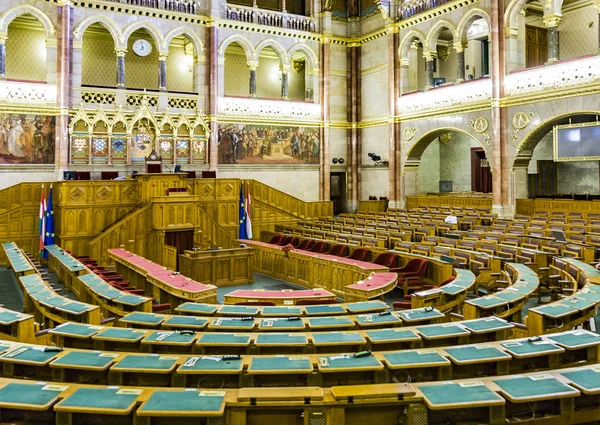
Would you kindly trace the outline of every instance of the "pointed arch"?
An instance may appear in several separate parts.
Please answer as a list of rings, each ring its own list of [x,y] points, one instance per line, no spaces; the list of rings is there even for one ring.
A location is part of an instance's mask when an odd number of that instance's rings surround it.
[[[491,29],[491,19],[488,13],[480,8],[475,8],[468,11],[464,16],[459,23],[457,27],[456,33],[458,38],[461,42],[466,43],[467,41],[468,31],[470,27],[473,22],[480,18],[485,20],[488,26],[488,29]]]
[[[427,36],[426,41],[426,49],[429,51],[435,51],[438,39],[440,34],[444,28],[450,31],[454,37],[456,33],[456,27],[450,22],[446,20],[441,20],[436,22],[436,23],[430,30]]]
[[[164,42],[167,50],[170,44],[174,37],[181,36],[181,35],[185,36],[193,43],[196,55],[200,55],[204,50],[204,44],[195,32],[189,28],[185,27],[180,27],[170,31],[170,32],[165,35]]]
[[[289,64],[289,59],[285,49],[280,43],[273,39],[266,39],[268,40],[263,40],[256,46],[254,54],[254,60],[258,60],[258,56],[263,49],[269,47],[273,49],[279,57],[280,61],[280,65],[284,65]]]
[[[399,47],[399,52],[400,58],[406,59],[408,57],[408,53],[410,46],[415,39],[420,40],[424,47],[426,40],[426,35],[422,32],[418,30],[411,30],[401,41]]]
[[[117,47],[121,38],[121,33],[116,23],[106,16],[102,15],[94,15],[83,20],[77,25],[73,31],[74,41],[82,41],[84,33],[90,25],[97,23],[104,27],[111,35],[114,41],[115,47]]]
[[[168,53],[168,49],[169,48],[165,49],[165,42],[162,36],[160,31],[153,25],[145,21],[140,22],[135,22],[126,27],[123,31],[123,33],[120,41],[125,48],[126,48],[128,40],[132,33],[139,29],[144,29],[148,31],[154,39],[155,42],[160,53]]]
[[[239,34],[235,34],[226,38],[220,45],[218,50],[219,56],[224,57],[225,51],[229,44],[234,43],[234,42],[240,45],[244,50],[246,55],[247,61],[252,61],[254,56],[254,49],[252,45],[248,39]]]
[[[36,17],[41,23],[45,30],[47,38],[53,38],[56,34],[56,28],[51,19],[41,10],[31,5],[24,4],[24,5],[13,6],[5,11],[0,17],[0,34],[6,34],[8,30],[8,27],[13,20],[21,15],[30,14]]]
[[[317,56],[311,48],[305,44],[301,43],[296,43],[288,49],[287,53],[288,59],[291,59],[293,54],[298,51],[305,53],[309,63],[311,69],[317,69],[319,65]]]

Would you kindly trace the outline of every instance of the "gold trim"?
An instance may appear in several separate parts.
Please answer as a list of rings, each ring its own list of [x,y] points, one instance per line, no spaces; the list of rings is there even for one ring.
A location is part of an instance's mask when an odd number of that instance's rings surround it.
[[[554,125],[553,128],[553,156],[555,162],[561,162],[584,161],[596,161],[600,160],[600,156],[573,157],[568,157],[562,158],[558,157],[557,153],[558,149],[558,139],[557,135],[559,129],[575,128],[586,127],[600,127],[600,121],[592,122],[574,124]]]

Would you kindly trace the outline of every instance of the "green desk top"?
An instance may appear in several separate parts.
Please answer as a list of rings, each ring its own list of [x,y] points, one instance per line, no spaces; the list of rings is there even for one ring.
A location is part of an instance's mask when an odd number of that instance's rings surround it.
[[[60,296],[57,295],[55,296],[42,299],[38,299],[38,302],[42,305],[46,307],[53,308],[55,308],[71,302],[71,300],[67,298]]]
[[[113,301],[119,303],[132,306],[136,306],[142,304],[150,299],[148,298],[130,294],[126,295],[124,295],[120,297],[113,299]]]
[[[260,357],[253,357],[248,369],[248,373],[258,372],[277,371],[281,373],[287,372],[288,373],[310,373],[314,370],[308,356],[262,356]]]
[[[444,314],[435,309],[428,311],[424,309],[412,309],[414,310],[400,311],[396,312],[400,318],[406,322],[411,323],[435,319],[444,317]]]
[[[227,315],[244,316],[254,316],[258,314],[258,308],[250,306],[232,305],[223,305],[218,311],[219,314]]]
[[[119,388],[79,388],[71,395],[55,406],[55,410],[59,411],[64,410],[81,410],[85,411],[85,409],[105,411],[112,413],[126,413],[132,410],[135,405],[138,394],[132,394],[125,390],[119,390]]]
[[[341,305],[332,304],[328,305],[320,305],[306,306],[305,311],[307,315],[316,315],[339,314],[345,314],[346,310]]]
[[[178,331],[155,331],[146,336],[142,341],[142,344],[164,344],[171,345],[191,345],[196,337],[195,333],[190,335],[186,334],[183,334]],[[157,339],[163,335],[167,335],[161,340]]]
[[[33,299],[39,302],[46,299],[53,298],[55,297],[59,299],[63,297],[58,297],[56,293],[47,287],[46,290],[33,293],[29,293]]]
[[[336,328],[341,327],[346,328],[355,326],[355,323],[349,318],[345,316],[341,317],[314,317],[308,319],[309,328]]]
[[[318,333],[312,333],[312,339],[313,345],[317,346],[324,345],[353,344],[363,344],[367,341],[358,333],[354,332],[320,332]]]
[[[255,320],[241,320],[241,318],[220,318],[220,317],[212,320],[212,321],[208,327],[230,328],[252,329],[255,325]]]
[[[18,322],[25,319],[33,317],[33,316],[28,315],[10,311],[8,310],[2,310],[4,311],[0,311],[0,324],[5,325],[10,325],[10,324]]]
[[[29,364],[33,364],[41,366],[48,364],[51,360],[57,356],[60,352],[49,352],[43,351],[45,347],[41,346],[39,347],[31,348],[27,347],[24,351],[20,351],[24,348],[18,348],[5,353],[0,356],[0,362],[7,362]],[[18,354],[11,355],[16,352]]]
[[[461,383],[446,382],[437,384],[417,386],[423,394],[426,402],[429,407],[433,409],[456,408],[461,408],[475,404],[491,406],[492,405],[505,404],[505,400],[495,392],[491,390],[481,383]]]
[[[280,346],[303,345],[307,345],[307,337],[303,334],[296,334],[274,333],[262,333],[257,336],[255,343],[256,346]]]
[[[390,307],[385,303],[378,300],[369,301],[350,303],[345,304],[346,309],[353,314],[357,314],[369,312],[375,312],[387,310]]]
[[[242,334],[224,333],[218,332],[220,333],[206,333],[197,341],[197,345],[221,345],[219,344],[228,345],[247,346],[250,342],[250,334]]]
[[[103,353],[95,351],[72,351],[60,357],[50,363],[51,367],[55,367],[79,369],[85,369],[104,370],[108,368],[115,358],[120,355],[117,353]]]
[[[358,315],[357,318],[358,324],[364,327],[383,324],[390,324],[390,325],[402,323],[402,321],[396,316],[392,314],[380,316],[377,312],[373,314],[366,314]]]
[[[445,366],[450,366],[450,361],[442,356],[434,350],[421,350],[419,351],[405,350],[397,352],[390,352],[383,354],[386,362],[390,368],[394,369],[410,367],[422,367]]]
[[[282,317],[289,316],[301,316],[303,313],[301,307],[289,306],[264,306],[262,312],[262,316],[278,316]]]
[[[151,325],[158,325],[164,321],[165,317],[153,313],[136,312],[126,315],[118,321],[128,323],[133,323]]]
[[[566,395],[578,396],[580,392],[566,384],[561,383],[550,375],[535,375],[537,376],[517,377],[492,381],[499,386],[504,394],[512,401],[518,402],[519,401],[525,402],[541,399],[545,400]]]
[[[301,330],[305,329],[305,323],[301,320],[288,320],[285,318],[266,318],[261,320],[260,319],[259,328],[260,330],[278,329]]]
[[[596,367],[589,367],[567,372],[560,372],[560,374],[572,381],[576,387],[586,394],[596,394],[600,392],[600,368]]]
[[[208,321],[205,318],[193,316],[171,316],[162,322],[162,326],[191,329],[203,329],[206,325]]]
[[[52,334],[56,334],[66,336],[71,336],[75,337],[86,338],[91,336],[97,333],[98,331],[103,329],[102,327],[76,323],[67,322],[67,323],[62,324],[49,331]]]
[[[403,329],[382,329],[380,330],[375,330],[366,332],[368,339],[373,343],[401,342],[418,341],[422,339],[411,330]]]
[[[57,310],[65,312],[72,314],[81,314],[85,312],[89,311],[95,308],[95,306],[80,302],[74,301],[61,305],[56,307]]]
[[[489,295],[465,301],[469,304],[484,308],[491,308],[505,304],[507,302],[505,299],[499,298],[493,295]]]
[[[242,359],[236,360],[223,360],[221,356],[203,355],[205,356],[195,356],[186,358],[185,362],[176,370],[179,373],[204,372],[209,373],[213,371],[219,372],[241,372],[243,365]],[[187,361],[194,358],[197,359],[194,365],[190,366],[186,364]]]
[[[116,372],[127,370],[129,371],[134,370],[139,372],[150,371],[156,372],[157,371],[170,372],[174,367],[178,357],[157,355],[149,354],[151,355],[128,355],[116,363],[111,369],[113,371],[118,371]]]
[[[577,297],[579,298],[588,300],[596,302],[600,302],[600,293],[595,292],[591,291],[586,291],[584,288],[584,290],[577,292]]]
[[[33,406],[39,409],[44,407],[48,408],[56,401],[58,396],[63,392],[63,388],[58,386],[50,386],[40,383],[26,384],[10,382],[0,390],[0,407]]]
[[[225,392],[212,391],[202,392],[185,390],[167,391],[160,391],[156,390],[150,397],[135,413],[142,416],[155,414],[158,416],[165,416],[164,412],[168,412],[173,415],[177,414],[188,417],[192,413],[196,416],[221,414],[224,409],[224,396]]]
[[[373,355],[357,358],[350,354],[338,354],[327,357],[319,357],[319,369],[323,372],[346,370],[358,369],[365,370],[382,370],[383,366]],[[326,359],[328,365],[323,365],[321,359]]]
[[[579,310],[584,310],[595,307],[596,302],[582,298],[580,298],[576,295],[577,296],[567,298],[562,300],[560,304]]]
[[[503,343],[500,345],[516,357],[532,357],[540,355],[546,355],[556,353],[564,352],[564,349],[547,341],[530,342],[527,340],[522,340],[518,341],[515,341]]]
[[[214,314],[217,310],[219,306],[218,305],[197,303],[189,302],[185,302],[187,303],[180,304],[175,310],[179,312],[193,313],[197,314],[206,315],[210,315]]]
[[[513,358],[510,355],[492,346],[481,344],[483,345],[472,345],[452,347],[444,349],[453,361],[458,364],[465,364],[483,362],[489,362],[501,360],[509,360]]]
[[[523,291],[525,292],[510,290],[503,290],[505,291],[501,291],[494,294],[495,297],[509,302],[514,302],[522,299],[525,298],[529,291]]]
[[[590,332],[582,330],[578,330],[557,334],[550,334],[544,337],[568,349],[572,349],[581,348],[593,345],[600,345],[600,335]]]
[[[578,312],[578,310],[567,305],[560,303],[549,304],[541,307],[532,308],[530,311],[534,311],[540,314],[553,318],[558,318],[573,314]]]
[[[474,333],[480,333],[491,332],[504,329],[509,329],[515,327],[504,319],[493,317],[488,318],[476,319],[477,320],[462,321],[461,325]]]
[[[114,340],[130,342],[135,342],[141,340],[146,332],[145,330],[134,329],[126,328],[120,328],[110,327],[99,333],[93,336],[92,339],[105,340]]]
[[[416,328],[419,333],[426,339],[437,339],[460,336],[465,336],[470,334],[470,332],[458,325],[450,323],[445,324],[433,325],[421,326]]]
[[[442,286],[438,289],[440,289],[445,293],[452,295],[463,291],[469,286],[473,283],[471,282],[466,281],[462,282],[456,280],[452,282]]]

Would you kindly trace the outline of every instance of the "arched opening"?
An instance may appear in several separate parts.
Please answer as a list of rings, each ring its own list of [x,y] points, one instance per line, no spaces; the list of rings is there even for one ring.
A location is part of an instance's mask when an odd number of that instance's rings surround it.
[[[452,129],[441,129],[427,135],[414,145],[408,154],[407,163],[416,174],[412,180],[415,187],[407,188],[407,193],[418,194],[453,192],[469,192],[488,193],[492,191],[492,182],[490,165],[485,150],[473,137],[466,133]]]
[[[134,89],[141,90],[145,89],[152,90],[158,90],[158,49],[155,41],[151,33],[142,27],[132,33],[127,42],[127,52],[125,55],[125,86],[129,89]]]
[[[463,40],[464,46],[465,80],[471,80],[489,76],[491,59],[491,52],[489,48],[489,26],[486,20],[480,17],[475,17],[472,23],[465,28],[465,32]]]
[[[236,42],[232,42],[226,47],[224,54],[224,96],[241,96],[245,97],[249,96],[249,78],[248,59],[245,51],[241,45]]]
[[[171,92],[195,93],[194,82],[196,78],[196,67],[195,65],[197,53],[192,41],[187,35],[181,35],[173,38],[169,45],[167,64],[167,89]]]
[[[292,101],[309,101],[313,99],[312,79],[309,71],[310,65],[308,59],[303,51],[298,50],[291,56],[291,65],[288,71],[288,82],[289,86],[288,93],[288,99]]]
[[[522,167],[527,169],[527,181],[516,181],[516,185],[527,185],[527,198],[558,197],[572,199],[580,199],[600,195],[600,162],[596,159],[587,160],[583,159],[564,161],[556,161],[554,151],[554,131],[555,126],[574,125],[598,122],[598,115],[581,113],[555,119],[542,124],[532,132],[519,147],[519,154],[515,163],[515,168]],[[524,197],[525,193],[521,192],[519,197]]]
[[[5,44],[6,56],[5,75],[7,79],[36,82],[47,82],[47,61],[46,32],[44,27],[40,21],[34,16],[30,14],[23,14],[14,19],[9,25],[7,31],[7,39]]]
[[[434,64],[433,77],[433,87],[437,87],[441,85],[448,84],[456,81],[457,77],[457,71],[458,67],[457,54],[453,46],[454,38],[452,33],[447,27],[440,30],[435,48],[436,58],[433,59]]]
[[[265,47],[259,52],[258,59],[258,66],[256,70],[256,77],[257,81],[256,88],[256,93],[257,97],[267,99],[279,99],[283,96],[281,91],[283,74],[282,66],[282,62],[276,51],[271,47]]]
[[[401,50],[403,71],[401,74],[401,94],[406,94],[422,90],[426,84],[426,78],[425,59],[423,55],[423,42],[417,37],[412,37],[405,42],[405,46]]]
[[[82,38],[82,69],[81,82],[83,86],[108,87],[114,87],[116,83],[117,73],[115,51],[115,42],[111,34],[103,24],[99,23],[95,23],[86,28]]]

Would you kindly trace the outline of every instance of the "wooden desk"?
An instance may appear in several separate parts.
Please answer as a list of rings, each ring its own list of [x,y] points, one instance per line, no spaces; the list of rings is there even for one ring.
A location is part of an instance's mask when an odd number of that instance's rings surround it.
[[[179,256],[179,269],[182,274],[196,281],[200,282],[209,283],[217,287],[224,287],[228,286],[249,284],[253,283],[253,266],[254,250],[251,248],[235,248],[231,249],[227,249],[196,251],[187,250]]]
[[[317,288],[310,290],[291,290],[273,291],[259,290],[261,289],[247,290],[241,289],[225,294],[224,301],[227,304],[235,304],[241,302],[250,302],[265,301],[272,302],[278,306],[289,306],[294,305],[300,300],[335,300],[337,296],[326,290]]]

